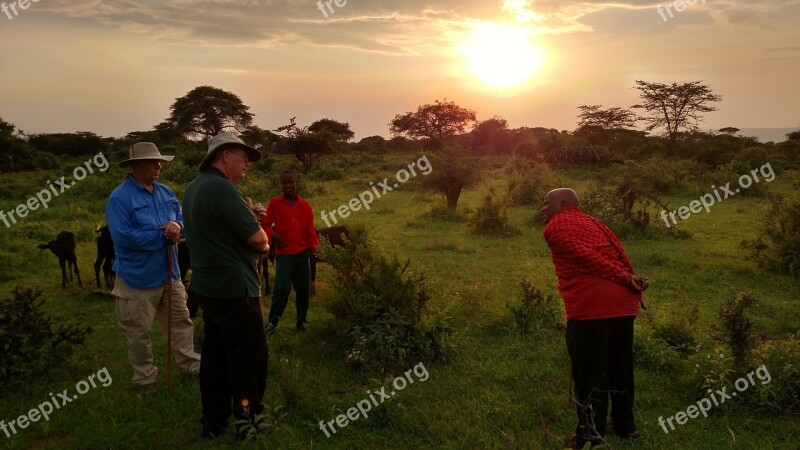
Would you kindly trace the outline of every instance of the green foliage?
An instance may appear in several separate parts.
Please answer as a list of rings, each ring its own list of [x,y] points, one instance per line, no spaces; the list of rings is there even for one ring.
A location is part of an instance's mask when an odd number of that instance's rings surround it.
[[[446,147],[430,157],[431,173],[420,180],[423,189],[436,192],[445,195],[447,207],[456,208],[463,189],[474,184],[479,179],[479,175],[476,159],[465,157],[463,149],[455,147]]]
[[[554,149],[544,155],[544,161],[551,163],[564,163],[578,165],[605,165],[611,163],[611,156],[606,147],[590,145],[584,146],[567,146]]]
[[[564,330],[564,316],[559,306],[561,302],[552,295],[545,296],[541,291],[536,288],[526,279],[522,279],[520,285],[522,292],[519,302],[508,307],[512,319],[517,330],[522,333],[526,334],[532,331],[547,330]]]
[[[748,399],[755,405],[771,412],[778,412],[796,415],[800,412],[800,339],[796,334],[786,339],[765,344],[758,351],[758,360],[763,362],[771,377],[770,383],[760,382],[751,388],[753,392]]]
[[[675,371],[680,357],[677,351],[663,340],[655,336],[653,328],[649,327],[636,328],[633,344],[633,350],[634,360],[637,365],[641,365],[657,373]]]
[[[40,299],[41,291],[16,287],[11,297],[0,300],[0,361],[0,383],[4,384],[17,377],[28,377],[40,375],[57,363],[65,360],[75,345],[82,344],[87,334],[91,332],[91,327],[83,328],[77,324],[54,327],[49,316],[45,316],[41,310],[44,300]]]
[[[347,347],[347,363],[385,374],[406,368],[422,360],[433,360],[446,359],[452,349],[448,339],[450,331],[443,312],[430,316],[428,312],[429,295],[425,288],[424,275],[412,277],[406,274],[410,262],[401,263],[396,257],[389,258],[373,248],[363,227],[353,227],[346,247],[332,247],[323,243],[323,253],[336,272],[335,286],[330,303],[330,311],[342,324]]]
[[[681,314],[672,314],[663,322],[656,322],[653,326],[653,337],[661,340],[671,348],[679,353],[684,354],[696,350],[697,340],[694,334],[694,323],[691,318],[698,316],[698,308],[696,304],[694,307]]]
[[[716,170],[707,176],[707,183],[723,187],[726,183],[730,183],[730,190],[740,189],[736,196],[762,196],[767,192],[768,183],[760,177],[757,183],[753,178],[751,186],[744,188],[740,188],[739,181],[740,177],[752,177],[751,170],[754,168],[747,162],[735,160],[718,166]]]
[[[750,251],[751,255],[761,267],[800,277],[800,196],[796,195],[790,199],[783,197],[777,197],[771,200],[771,205],[766,215],[762,218],[761,235],[753,240],[743,240],[741,246]]]
[[[535,163],[524,163],[518,159],[513,159],[507,170],[508,176],[508,191],[507,195],[511,203],[518,206],[525,205],[540,205],[543,201],[546,194],[551,190],[560,187],[562,183],[560,178],[547,164]]]
[[[491,189],[484,198],[484,202],[476,209],[469,222],[469,226],[474,233],[486,235],[506,237],[515,235],[520,233],[520,230],[511,223],[508,214],[508,202],[496,195],[493,189]]]
[[[327,166],[321,166],[316,168],[307,174],[309,179],[319,181],[334,181],[341,180],[345,179],[345,173],[342,169],[325,165]]]
[[[658,156],[640,161],[626,161],[621,171],[621,178],[640,192],[650,195],[682,193],[686,191],[692,191],[701,192],[703,185],[702,175],[707,172],[707,168],[701,163],[687,159],[667,159]]]
[[[271,443],[265,439],[272,433],[281,428],[288,413],[283,411],[283,406],[277,404],[271,407],[266,407],[262,413],[254,416],[248,420],[239,420],[235,423],[237,431],[242,440],[256,443],[266,449],[272,447]],[[249,415],[248,407],[245,407],[245,413]]]
[[[749,360],[750,354],[757,344],[755,338],[753,327],[753,323],[749,316],[752,309],[758,304],[758,299],[747,293],[740,293],[726,299],[723,309],[719,312],[719,317],[722,322],[721,333],[721,340],[728,345],[732,353],[736,367],[745,367]]]

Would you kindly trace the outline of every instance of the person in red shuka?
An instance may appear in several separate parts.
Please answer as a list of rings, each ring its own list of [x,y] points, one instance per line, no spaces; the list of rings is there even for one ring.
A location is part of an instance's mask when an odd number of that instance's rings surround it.
[[[296,331],[306,331],[305,326],[311,288],[310,259],[312,253],[316,253],[320,246],[314,223],[313,211],[309,202],[297,195],[297,176],[294,171],[288,170],[281,173],[280,177],[283,194],[271,199],[261,223],[275,249],[276,259],[276,276],[268,322],[266,329],[268,337],[274,332],[285,310],[292,287],[294,287],[296,298]]]
[[[648,278],[635,275],[629,259],[616,236],[599,220],[580,211],[578,195],[571,189],[560,188],[547,193],[541,213],[546,225],[542,232],[550,250],[558,281],[557,287],[565,305],[567,323],[566,341],[576,393],[578,421],[575,434],[567,437],[565,444],[579,450],[589,441],[593,446],[604,442],[609,393],[611,397],[611,419],[614,432],[623,438],[638,438],[633,412],[634,395],[633,346],[633,324],[642,300],[642,292],[648,288]]]

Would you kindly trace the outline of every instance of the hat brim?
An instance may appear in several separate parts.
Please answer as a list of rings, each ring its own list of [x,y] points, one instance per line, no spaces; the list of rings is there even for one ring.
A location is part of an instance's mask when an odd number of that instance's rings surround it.
[[[174,159],[174,156],[165,156],[163,155],[158,157],[144,157],[132,158],[119,162],[118,165],[119,167],[124,168],[129,167],[133,162],[138,161],[148,160],[171,161]]]
[[[219,151],[232,149],[236,148],[244,150],[247,152],[249,161],[252,163],[258,162],[262,157],[260,152],[254,148],[245,144],[230,142],[231,143],[226,143],[219,146],[212,151],[207,153],[207,154],[201,162],[198,169],[202,172],[206,170],[210,166],[216,155]]]

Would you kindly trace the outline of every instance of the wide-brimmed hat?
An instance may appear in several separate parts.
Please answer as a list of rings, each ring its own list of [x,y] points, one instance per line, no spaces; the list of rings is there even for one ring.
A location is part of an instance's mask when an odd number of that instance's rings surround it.
[[[211,164],[217,151],[228,149],[237,148],[247,151],[249,162],[254,163],[261,159],[261,155],[259,151],[252,147],[246,144],[239,138],[233,134],[229,133],[221,133],[208,140],[208,152],[200,164],[199,170],[204,172]]]
[[[163,156],[160,152],[155,144],[151,142],[138,142],[131,146],[129,152],[129,159],[127,159],[118,163],[119,167],[129,167],[133,161],[142,160],[149,160],[172,161],[175,156]]]

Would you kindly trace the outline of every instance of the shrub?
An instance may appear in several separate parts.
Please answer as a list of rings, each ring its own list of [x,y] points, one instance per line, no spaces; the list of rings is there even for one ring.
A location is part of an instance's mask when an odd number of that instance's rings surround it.
[[[718,166],[716,170],[707,176],[708,182],[717,186],[724,186],[729,182],[731,191],[739,190],[735,196],[762,196],[766,193],[768,185],[760,176],[757,183],[754,179],[748,188],[739,188],[739,179],[743,176],[752,176],[751,173],[752,168],[749,163],[742,161],[732,161]]]
[[[91,327],[83,328],[77,324],[63,325],[54,328],[50,318],[40,310],[45,300],[40,299],[41,291],[16,287],[9,298],[0,300],[0,361],[0,383],[5,383],[16,377],[28,377],[41,374],[57,363],[66,360],[65,355],[69,355],[75,345],[82,344],[87,334],[91,332]]]
[[[671,314],[665,322],[657,322],[653,327],[653,336],[658,339],[662,340],[665,344],[679,353],[684,354],[694,351],[697,345],[697,341],[694,335],[694,328],[692,324],[691,318],[697,316],[698,312],[697,306],[685,314]]]
[[[760,348],[758,360],[763,361],[766,368],[772,379],[766,385],[763,381],[750,388],[754,392],[747,398],[757,406],[772,411],[796,414],[800,412],[800,338],[790,335],[789,339],[766,344]]]
[[[561,180],[547,164],[541,164],[535,163],[527,167],[522,167],[518,166],[511,168],[508,178],[508,191],[507,195],[511,203],[518,206],[525,205],[538,205],[542,203],[545,195],[551,190],[555,189],[561,186]]]
[[[793,198],[777,197],[771,200],[771,205],[768,212],[762,219],[762,231],[760,236],[753,241],[745,240],[740,243],[742,247],[749,250],[752,256],[761,267],[800,277],[800,197],[796,196]]]
[[[677,364],[680,356],[674,348],[669,345],[662,339],[656,337],[653,328],[645,328],[637,329],[633,343],[633,355],[635,363],[647,367],[656,372],[671,371],[675,370]]]
[[[308,177],[310,179],[318,181],[334,181],[341,180],[345,179],[345,174],[342,169],[330,166],[321,166],[309,172]]]
[[[337,273],[329,306],[334,317],[342,323],[343,337],[346,342],[348,363],[387,374],[417,363],[421,360],[439,360],[448,358],[451,348],[448,338],[450,331],[444,313],[430,314],[428,310],[430,297],[425,288],[425,278],[421,275],[414,277],[405,274],[410,262],[401,263],[396,257],[390,259],[372,248],[365,227],[352,227],[346,247],[333,248],[323,243],[323,253]]]
[[[668,160],[661,157],[655,157],[640,162],[626,161],[621,172],[622,179],[633,186],[636,190],[650,195],[667,194],[689,190],[700,191],[702,183],[702,176],[707,170],[704,165],[696,161],[684,159],[672,159]]]
[[[753,323],[749,316],[750,311],[758,304],[758,300],[747,293],[740,293],[727,299],[723,308],[719,313],[719,317],[722,321],[721,336],[721,340],[728,345],[732,353],[735,366],[740,368],[747,367],[751,351],[756,347],[753,328]]]
[[[564,328],[564,316],[559,307],[560,302],[552,295],[545,296],[541,291],[534,287],[526,279],[522,279],[520,286],[522,290],[522,294],[519,303],[509,306],[511,317],[518,331],[524,333],[546,329],[551,329],[560,330]]]
[[[484,201],[476,210],[470,219],[469,225],[473,232],[480,234],[494,236],[510,236],[520,233],[519,229],[512,225],[508,216],[508,205],[506,201],[497,197],[493,190],[490,190],[488,194],[485,196]]]

